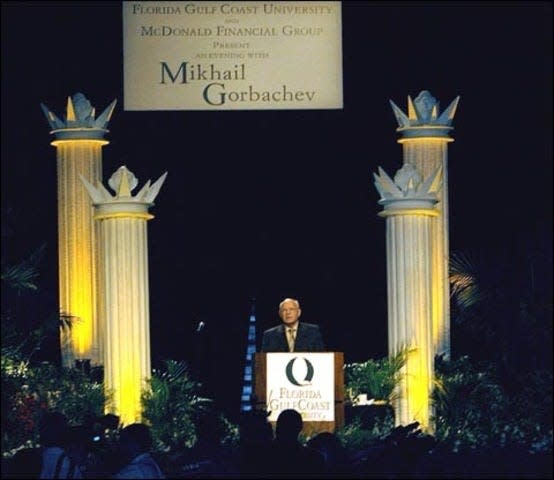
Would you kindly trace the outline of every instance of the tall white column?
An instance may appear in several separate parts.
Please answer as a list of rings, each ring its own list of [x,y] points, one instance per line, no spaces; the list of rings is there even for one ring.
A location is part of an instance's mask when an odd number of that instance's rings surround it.
[[[103,136],[108,132],[106,128],[116,103],[115,99],[99,117],[95,120],[95,110],[83,94],[78,93],[68,99],[65,119],[61,120],[43,104],[40,104],[52,129],[51,133],[56,137],[51,143],[57,150],[58,226],[59,298],[60,314],[71,318],[71,329],[61,329],[61,344],[62,364],[67,367],[73,367],[75,360],[88,360],[95,364],[102,363],[102,323],[98,316],[99,288],[99,276],[97,260],[97,231],[93,219],[93,210],[85,190],[78,177],[82,176],[92,182],[100,181],[102,174],[102,146],[110,143]]]
[[[459,100],[458,96],[439,117],[439,102],[427,91],[421,91],[414,101],[408,96],[408,115],[405,115],[391,100],[391,104],[399,125],[397,131],[403,136],[397,141],[403,145],[403,163],[413,165],[425,179],[440,167],[443,171],[437,206],[438,220],[431,225],[432,250],[432,269],[433,341],[435,354],[450,358],[450,313],[449,268],[448,170],[447,144],[454,140],[448,135],[453,128],[451,125]]]
[[[413,165],[405,164],[397,173],[393,180],[379,167],[379,175],[375,175],[375,185],[381,195],[379,203],[385,208],[379,215],[386,218],[386,236],[388,311],[388,350],[391,357],[404,350],[407,354],[400,381],[391,400],[394,409],[396,425],[406,425],[415,421],[428,431],[433,431],[431,420],[432,415],[430,396],[433,388],[434,366],[434,350],[432,340],[432,226],[439,216],[435,206],[438,200],[433,187],[440,175],[440,168],[424,180]]]
[[[135,197],[130,194],[138,183],[136,177],[123,165],[109,179],[108,184],[115,193],[114,197],[99,181],[96,187],[85,179],[81,178],[92,199],[95,209],[95,219],[100,223],[100,233],[105,294],[104,315],[106,323],[104,357],[104,381],[106,389],[113,394],[113,404],[106,407],[107,412],[119,415],[122,423],[127,424],[142,421],[141,394],[147,380],[151,375],[149,301],[147,223],[153,217],[148,211],[166,178],[167,172],[151,186],[149,180]]]

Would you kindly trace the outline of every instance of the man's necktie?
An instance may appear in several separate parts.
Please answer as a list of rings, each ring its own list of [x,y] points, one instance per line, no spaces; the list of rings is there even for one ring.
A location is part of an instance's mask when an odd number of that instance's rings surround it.
[[[293,352],[294,350],[295,336],[295,329],[291,328],[287,328],[287,339],[289,348],[289,352]]]

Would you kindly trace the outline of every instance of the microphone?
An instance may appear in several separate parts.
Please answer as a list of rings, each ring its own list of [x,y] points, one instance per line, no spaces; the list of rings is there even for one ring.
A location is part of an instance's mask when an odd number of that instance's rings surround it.
[[[196,333],[198,333],[202,331],[205,326],[205,323],[202,321],[201,320],[198,324],[196,331]]]

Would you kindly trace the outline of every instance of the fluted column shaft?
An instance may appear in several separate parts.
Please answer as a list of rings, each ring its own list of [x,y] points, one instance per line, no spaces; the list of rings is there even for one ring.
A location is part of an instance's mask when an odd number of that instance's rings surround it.
[[[71,329],[61,329],[61,342],[62,362],[65,367],[73,367],[75,359],[90,359],[94,365],[102,362],[102,329],[97,319],[98,263],[96,259],[97,237],[97,227],[93,220],[93,211],[88,194],[79,179],[79,174],[94,183],[101,180],[102,170],[102,146],[109,142],[103,140],[57,140],[52,143],[57,149],[58,226],[59,276],[59,290],[60,312],[72,318]]]
[[[127,215],[123,213],[118,216],[104,218],[99,214],[101,229],[105,290],[105,305],[104,316],[106,320],[104,357],[104,382],[108,391],[113,392],[113,409],[120,417],[123,425],[141,421],[141,393],[151,373],[149,298],[147,240],[146,215],[141,217],[133,213]]]
[[[431,315],[432,309],[431,280],[431,266],[432,248],[431,229],[437,212],[431,210],[392,212],[383,211],[380,215],[387,217],[386,234],[387,262],[388,318],[388,346],[389,356],[394,356],[407,348],[408,352],[400,383],[396,388],[392,401],[395,413],[395,425],[406,425],[416,420],[425,428],[430,429],[431,406],[430,401],[434,368]]]
[[[394,409],[396,425],[406,425],[416,421],[428,432],[433,432],[431,396],[434,380],[434,352],[432,332],[433,297],[432,292],[433,273],[432,268],[432,229],[440,214],[435,207],[438,201],[436,186],[440,179],[441,167],[437,167],[433,172],[424,175],[413,165],[408,163],[403,165],[394,177],[394,181],[379,167],[379,175],[375,175],[375,185],[381,195],[379,202],[384,208],[379,215],[386,218],[387,295],[388,299],[388,351],[391,358],[402,352],[405,361],[402,368],[400,378],[390,399]]]
[[[431,224],[432,278],[431,290],[432,294],[432,335],[435,354],[442,355],[449,359],[450,353],[450,306],[449,269],[448,180],[448,167],[447,144],[453,140],[450,138],[412,138],[399,140],[403,147],[403,164],[410,164],[417,168],[423,177],[427,177],[440,166],[443,173],[438,196],[439,201],[436,207],[438,214],[437,220]]]

